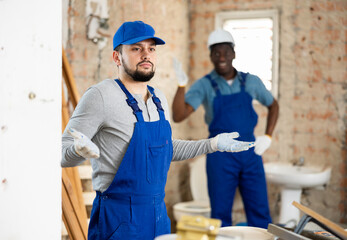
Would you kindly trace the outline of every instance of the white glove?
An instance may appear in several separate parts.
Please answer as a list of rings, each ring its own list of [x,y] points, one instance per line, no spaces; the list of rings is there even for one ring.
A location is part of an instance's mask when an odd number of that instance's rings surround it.
[[[99,158],[100,154],[100,151],[98,147],[87,137],[83,134],[75,130],[75,129],[70,128],[66,131],[74,138],[74,148],[77,154],[87,159],[94,158]]]
[[[270,147],[272,140],[272,138],[268,135],[264,135],[262,136],[256,137],[255,145],[255,149],[254,150],[257,155],[261,155]]]
[[[211,140],[211,146],[214,151],[218,151],[225,152],[223,151],[230,152],[238,152],[245,151],[254,146],[256,144],[253,142],[247,142],[235,140],[233,139],[239,137],[239,133],[235,132],[231,132],[233,133],[225,133],[219,134],[213,138]]]
[[[178,86],[183,87],[185,87],[186,86],[188,82],[188,78],[186,74],[183,70],[182,68],[182,64],[174,57],[173,58],[173,64],[174,68],[178,83]]]

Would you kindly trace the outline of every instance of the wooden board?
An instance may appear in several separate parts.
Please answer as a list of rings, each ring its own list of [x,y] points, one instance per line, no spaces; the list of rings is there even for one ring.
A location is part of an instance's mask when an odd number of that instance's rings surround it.
[[[71,240],[87,240],[87,235],[88,231],[87,222],[82,216],[78,203],[76,195],[74,193],[73,189],[66,172],[63,168],[62,175],[62,202],[63,220]]]
[[[316,220],[317,221],[326,226],[330,231],[334,231],[332,233],[345,240],[347,240],[347,233],[344,229],[333,222],[324,217],[307,207],[302,205],[295,201],[293,201],[292,205],[293,205],[306,214],[310,216]]]

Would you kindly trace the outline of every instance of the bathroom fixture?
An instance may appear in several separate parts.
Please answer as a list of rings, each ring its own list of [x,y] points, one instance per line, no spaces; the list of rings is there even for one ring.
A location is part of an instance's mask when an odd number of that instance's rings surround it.
[[[296,166],[303,166],[305,161],[303,160],[305,160],[304,157],[299,157],[298,161],[293,161],[293,165]]]
[[[207,187],[206,164],[206,156],[205,155],[197,157],[194,161],[189,163],[190,171],[190,185],[193,201],[183,202],[175,204],[173,208],[174,217],[177,222],[180,220],[183,215],[188,215],[192,216],[199,215],[209,218],[210,216],[211,210],[209,202],[208,192]]]
[[[298,224],[300,216],[299,210],[292,205],[293,200],[300,203],[301,195],[303,188],[310,188],[323,186],[325,184],[330,180],[331,174],[331,167],[323,166],[296,166],[292,164],[288,163],[278,162],[270,162],[264,164],[264,169],[266,174],[266,178],[268,182],[281,186],[281,206],[280,210],[279,223],[287,227],[293,227]]]

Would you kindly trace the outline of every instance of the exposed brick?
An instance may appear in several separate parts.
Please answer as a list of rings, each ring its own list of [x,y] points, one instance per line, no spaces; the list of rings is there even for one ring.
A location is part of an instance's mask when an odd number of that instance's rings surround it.
[[[159,0],[143,1],[118,0],[120,1],[108,1],[110,30],[112,34],[123,21],[139,19],[154,25],[158,35],[166,40],[167,44],[160,51],[160,64],[157,68],[157,74],[153,83],[159,86],[167,96],[169,103],[173,98],[173,82],[172,55],[181,59],[190,79],[190,84],[207,73],[213,68],[209,58],[209,52],[206,46],[209,33],[214,30],[215,14],[222,11],[280,9],[280,75],[279,86],[280,118],[276,127],[271,148],[264,155],[264,159],[275,161],[289,161],[304,155],[308,162],[322,165],[327,163],[333,166],[335,171],[325,191],[305,196],[305,202],[313,202],[322,215],[337,223],[347,223],[346,196],[347,192],[346,165],[347,156],[346,152],[347,104],[343,96],[347,94],[346,80],[347,46],[347,0],[315,0],[301,1],[263,0],[259,1],[251,0],[195,0],[165,1]],[[91,85],[109,77],[116,77],[117,71],[112,59],[112,37],[108,38],[107,46],[100,52],[97,46],[86,39],[85,1],[71,0],[68,11],[70,32],[66,52],[72,67],[80,93],[82,93]],[[173,124],[173,135],[186,139],[195,139],[207,136],[207,128],[203,121],[203,112],[200,107],[185,123]],[[172,164],[166,189],[166,200],[170,217],[172,217],[172,205],[181,200],[178,193],[186,193],[186,185],[180,185],[178,175],[187,176],[181,172],[186,168]],[[257,134],[264,134],[267,113],[266,109],[255,107],[260,119],[256,130]],[[278,189],[272,186],[269,192],[270,204],[278,204]],[[271,207],[272,215],[277,216],[279,208]],[[242,217],[243,211],[236,210],[238,218]],[[332,201],[326,200],[327,196],[337,200]],[[340,213],[331,209],[339,209]],[[319,194],[323,196],[315,199]]]

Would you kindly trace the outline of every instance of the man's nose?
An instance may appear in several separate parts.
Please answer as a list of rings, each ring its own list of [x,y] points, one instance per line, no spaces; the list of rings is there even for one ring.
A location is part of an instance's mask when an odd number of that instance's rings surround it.
[[[226,58],[225,54],[220,54],[220,56],[218,58],[219,61],[225,61],[226,59]]]
[[[147,60],[150,59],[150,50],[148,49],[144,49],[142,53],[142,58]]]

